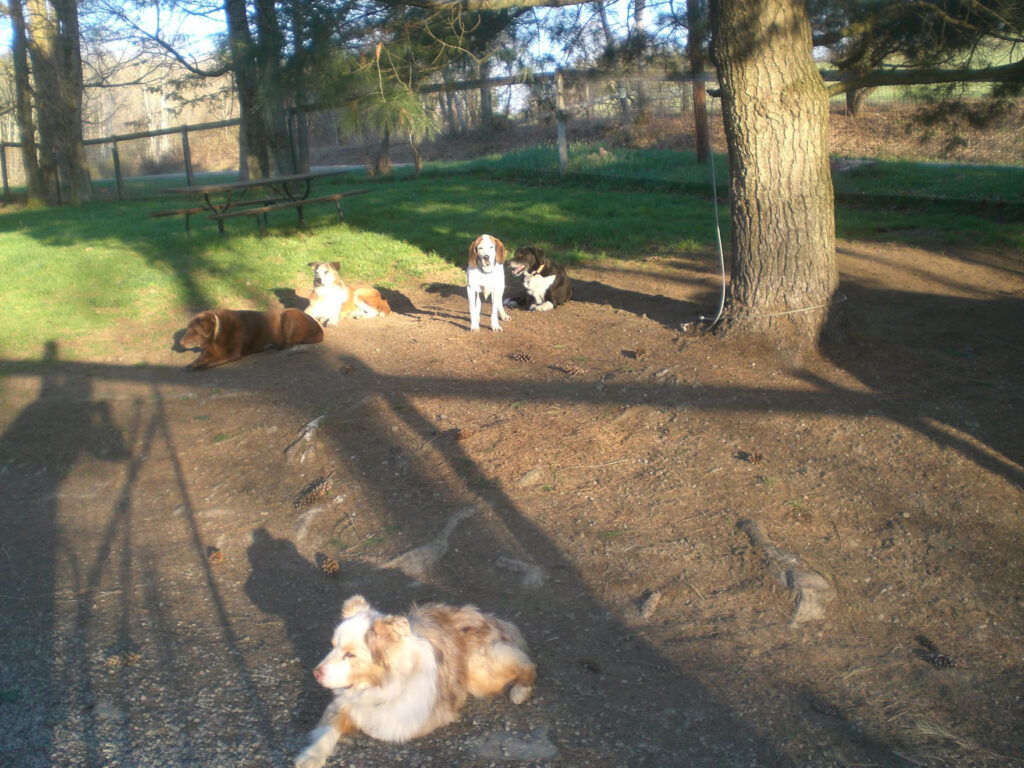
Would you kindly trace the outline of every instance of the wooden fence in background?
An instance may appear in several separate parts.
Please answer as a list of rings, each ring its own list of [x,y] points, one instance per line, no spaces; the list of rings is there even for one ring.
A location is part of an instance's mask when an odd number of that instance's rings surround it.
[[[567,120],[572,114],[583,111],[584,107],[567,105],[566,94],[575,86],[589,109],[589,84],[610,82],[691,83],[702,88],[712,77],[707,74],[695,76],[675,72],[651,71],[642,74],[584,70],[560,70],[556,72],[522,74],[511,76],[424,85],[419,92],[423,94],[436,94],[455,91],[467,91],[520,85],[524,86],[554,84],[555,93],[553,103],[549,108],[555,119],[556,125],[560,172],[566,174],[568,163],[568,141]],[[124,180],[119,147],[121,143],[172,135],[180,135],[186,185],[192,185],[194,172],[189,137],[190,133],[240,126],[240,119],[226,120],[129,133],[83,140],[86,146],[109,145],[118,200],[124,200]],[[10,185],[7,153],[9,149],[20,149],[20,142],[0,142],[0,176],[2,180],[4,200],[10,200]],[[696,121],[695,131],[706,130],[706,115]],[[62,184],[58,183],[58,205],[60,200]],[[307,113],[317,111],[306,108]]]

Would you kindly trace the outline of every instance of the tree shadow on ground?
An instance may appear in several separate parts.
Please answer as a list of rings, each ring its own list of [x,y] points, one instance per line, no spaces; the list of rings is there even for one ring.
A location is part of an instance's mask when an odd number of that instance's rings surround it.
[[[452,508],[473,500],[487,507],[488,523],[466,521],[476,550],[504,554],[510,550],[556,576],[542,592],[517,598],[514,619],[532,641],[544,688],[544,705],[557,722],[572,724],[603,751],[567,755],[595,765],[622,763],[614,743],[637,746],[639,733],[652,763],[700,765],[785,764],[744,719],[715,702],[713,694],[610,612],[604,600],[587,585],[565,553],[536,526],[503,487],[456,440],[436,441],[436,425],[405,393],[428,392],[456,400],[462,408],[489,401],[581,402],[697,409],[883,417],[927,436],[1019,484],[1020,423],[1005,416],[1021,391],[1008,389],[1024,367],[1019,346],[1020,302],[1008,299],[988,302],[877,291],[850,283],[845,288],[855,305],[906,306],[908,323],[925,304],[936,331],[927,344],[906,357],[906,378],[882,373],[889,356],[906,356],[909,349],[887,339],[900,324],[864,319],[852,331],[863,334],[856,346],[838,348],[833,359],[870,387],[869,391],[845,391],[807,372],[812,392],[724,385],[702,386],[699,398],[691,386],[647,383],[607,384],[598,391],[564,381],[502,382],[454,379],[444,375],[375,375],[363,382],[324,386],[338,363],[370,366],[361,358],[272,355],[257,362],[264,376],[254,377],[253,362],[188,381],[188,385],[231,405],[224,393],[255,394],[308,420],[327,411],[341,422],[328,439],[379,505],[376,514],[423,537],[436,531]],[[310,667],[323,655],[343,597],[360,591],[389,611],[402,611],[414,600],[474,601],[499,613],[509,593],[507,581],[489,562],[459,560],[464,573],[441,572],[436,582],[424,585],[374,563],[344,564],[338,581],[328,583],[292,542],[255,525],[244,594],[261,611],[280,620],[303,677],[296,710],[282,730],[265,711],[254,719],[279,741],[292,728],[297,738],[314,723],[327,697],[309,678]],[[257,677],[234,627],[243,621],[223,607],[223,591],[204,560],[205,534],[190,494],[186,468],[194,448],[171,441],[169,417],[159,408],[152,414],[152,429],[165,431],[189,530],[187,546],[202,566],[202,597],[210,603],[215,628],[225,640],[218,672],[232,694],[260,706]],[[2,372],[49,380],[57,401],[92,402],[92,382],[105,380],[181,386],[187,378],[177,369],[46,361],[2,364]],[[27,580],[14,567],[9,575],[36,594],[41,586],[43,615],[56,611],[52,570],[57,556],[54,505],[39,528],[33,520],[6,514],[5,528],[22,540],[43,535],[40,561]],[[428,472],[406,467],[409,475],[398,490],[389,469],[396,466],[395,421],[424,444],[434,443],[456,478],[439,486]],[[36,441],[50,397],[38,408],[28,407],[5,433],[3,445],[8,451]],[[935,428],[934,421],[960,428],[966,404],[979,440],[1008,459],[998,461],[976,443]],[[175,664],[175,648],[188,647],[190,636],[167,623],[166,664]],[[76,450],[45,491],[54,499],[71,464],[86,447],[75,437]],[[674,317],[677,300],[646,296],[646,303],[660,306],[651,317]],[[347,435],[352,428],[379,437],[354,454]],[[108,441],[69,412],[68,421],[89,436],[89,450]],[[21,495],[34,498],[40,462],[22,476]],[[277,742],[267,764],[283,764],[287,750]],[[88,606],[77,616],[80,629],[87,629],[93,618]],[[972,379],[989,383],[981,388],[994,396],[974,398]],[[370,396],[380,399],[374,408],[352,415]],[[665,711],[651,712],[650,700],[671,702]],[[191,693],[188,681],[177,683],[185,701]],[[884,749],[876,744],[870,757],[877,762]],[[883,763],[900,764],[895,754],[886,753]],[[463,296],[460,290],[447,295],[450,304]],[[436,748],[443,735],[423,748]],[[593,659],[594,647],[607,650]]]
[[[1017,413],[1024,402],[1024,352],[1019,341],[1024,333],[1024,303],[1016,299],[981,299],[873,289],[848,281],[842,285],[849,305],[838,305],[833,322],[839,337],[823,345],[827,356],[877,394],[878,409],[886,415],[954,449],[1017,485],[1024,485],[1024,474],[1018,468],[1024,461],[1024,437],[1020,420],[1007,415]],[[979,450],[978,442],[994,451]]]
[[[469,578],[422,584],[395,570],[368,563],[344,564],[339,580],[329,583],[292,543],[256,526],[247,556],[251,570],[243,590],[255,608],[280,619],[291,648],[277,651],[282,657],[297,656],[303,677],[297,708],[282,730],[260,684],[262,673],[249,660],[247,624],[208,559],[213,510],[195,503],[189,468],[195,460],[192,449],[176,442],[163,397],[155,394],[138,430],[148,435],[140,451],[147,456],[167,452],[171,493],[180,499],[181,541],[162,540],[161,547],[179,549],[198,583],[187,599],[218,641],[212,655],[204,643],[201,672],[190,666],[194,639],[190,625],[163,612],[182,597],[165,575],[161,580],[136,564],[149,549],[138,534],[127,536],[134,486],[132,469],[97,554],[109,548],[120,530],[117,563],[147,585],[147,608],[136,608],[129,589],[121,597],[129,636],[147,634],[133,614],[138,610],[166,632],[157,639],[164,665],[157,676],[177,693],[162,705],[164,721],[178,724],[176,732],[149,740],[184,756],[199,757],[184,729],[216,727],[226,733],[263,733],[263,747],[249,735],[235,736],[234,750],[253,764],[282,765],[288,758],[288,747],[313,725],[328,697],[311,682],[310,669],[323,654],[344,596],[359,591],[388,611],[404,612],[413,601],[428,599],[476,603],[516,621],[531,640],[541,673],[544,705],[578,730],[562,737],[594,744],[576,756],[593,764],[618,764],[630,753],[706,766],[759,764],[775,759],[774,750],[690,676],[679,670],[606,610],[557,548],[456,443],[446,451],[449,461],[461,468],[462,482],[511,536],[516,549],[557,577],[555,588],[514,602],[519,606],[511,616],[498,605],[508,593],[507,577],[495,571],[493,562],[465,562]],[[371,416],[365,426],[382,438],[355,455],[338,434],[336,448],[381,501],[382,513],[391,523],[434,534],[451,509],[467,500],[457,489],[433,485],[426,475],[409,484],[424,489],[423,497],[399,504],[381,461],[393,457],[390,427]],[[288,359],[277,354],[259,362],[288,374],[277,388],[251,390],[307,416],[329,402],[346,407],[364,397],[363,387],[328,391],[312,382],[325,377],[321,358]],[[29,366],[55,382],[75,377],[181,385],[187,378],[180,370],[48,363]],[[146,751],[132,751],[137,729],[148,721],[127,689],[113,716],[124,732],[113,742],[101,716],[89,720],[105,737],[85,739],[95,749],[148,759]],[[24,589],[44,596],[42,631],[53,635],[56,546],[49,543],[37,552]],[[383,396],[388,414],[398,414],[409,430],[429,441],[434,425],[397,389]],[[13,540],[42,536],[50,542],[58,541],[56,508],[51,508],[46,525],[15,516],[5,522]],[[187,379],[190,386],[221,392],[254,386],[242,365],[217,377]],[[82,634],[102,633],[96,601],[80,604],[76,621]],[[475,549],[501,554],[508,546],[493,539],[490,526],[471,526]],[[116,679],[96,679],[83,659],[70,666],[86,683],[118,691]],[[205,698],[202,679],[214,675],[231,706]],[[27,409],[7,433],[12,439],[31,429],[34,411]],[[456,731],[445,731],[415,749],[444,749]],[[115,564],[100,556],[89,583],[96,583]],[[648,712],[652,688],[668,709]],[[385,757],[394,753],[393,745],[361,744]],[[79,412],[88,386],[68,392]],[[242,704],[245,722],[221,722]],[[107,443],[85,429],[90,451]],[[12,764],[23,764],[20,744],[9,748]],[[51,500],[60,493],[60,475],[48,485]],[[597,660],[591,654],[595,646],[609,649]],[[451,392],[451,382],[440,380],[434,385]],[[693,727],[701,729],[701,740],[690,739]],[[503,710],[487,705],[488,719]],[[623,690],[618,681],[620,676],[633,679]],[[55,716],[44,704],[39,716]],[[25,677],[39,681],[38,668]],[[474,731],[464,720],[461,733]],[[621,752],[614,743],[633,746]],[[191,726],[197,712],[203,721]],[[68,454],[68,469],[77,454]]]

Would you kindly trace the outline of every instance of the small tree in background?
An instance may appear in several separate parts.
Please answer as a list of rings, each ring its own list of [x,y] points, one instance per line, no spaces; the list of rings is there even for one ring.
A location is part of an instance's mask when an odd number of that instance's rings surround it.
[[[379,137],[375,155],[367,161],[368,171],[373,175],[385,175],[393,169],[390,154],[392,136],[402,136],[408,141],[412,150],[417,174],[422,170],[422,162],[418,147],[419,143],[436,133],[437,124],[435,116],[417,93],[397,76],[398,70],[390,59],[396,54],[395,50],[385,51],[383,44],[378,44],[372,57],[339,56],[330,66],[330,70],[320,85],[320,105],[340,109],[340,126],[347,132]]]

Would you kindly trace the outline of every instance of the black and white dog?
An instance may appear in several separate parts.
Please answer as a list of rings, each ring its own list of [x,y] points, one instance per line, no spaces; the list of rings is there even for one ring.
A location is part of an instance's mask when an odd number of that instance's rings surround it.
[[[513,275],[523,276],[523,295],[518,300],[510,299],[506,303],[510,306],[514,304],[525,306],[534,311],[546,311],[565,303],[572,298],[572,286],[564,268],[547,257],[542,248],[535,246],[525,246],[517,249],[509,262]]]
[[[485,233],[474,240],[469,249],[467,271],[467,292],[471,322],[470,331],[479,330],[482,301],[489,298],[491,305],[491,317],[490,326],[492,331],[502,331],[499,319],[509,321],[510,317],[503,307],[503,298],[505,283],[504,265],[506,258],[506,248],[500,240]]]

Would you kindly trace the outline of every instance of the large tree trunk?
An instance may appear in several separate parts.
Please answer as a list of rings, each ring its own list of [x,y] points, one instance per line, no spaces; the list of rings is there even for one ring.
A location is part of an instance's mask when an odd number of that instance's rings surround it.
[[[291,72],[294,84],[294,117],[291,134],[294,138],[296,158],[296,172],[305,173],[310,172],[310,161],[308,119],[306,108],[308,104],[307,81],[309,58],[306,47],[305,26],[302,14],[304,3],[293,2],[291,12],[291,22],[294,53]]]
[[[38,161],[35,133],[35,123],[32,112],[31,87],[27,50],[27,41],[22,0],[9,0],[8,6],[12,25],[12,54],[15,85],[15,115],[20,137],[20,151],[26,178],[27,202],[31,205],[45,202],[45,188]]]
[[[280,174],[290,174],[295,172],[295,163],[288,134],[284,93],[284,80],[281,59],[284,48],[284,38],[274,0],[256,0],[256,26],[258,34],[257,46],[260,76],[259,81],[261,117],[265,125],[269,148],[275,171]]]
[[[52,0],[55,9],[57,38],[55,48],[58,53],[59,80],[61,88],[59,102],[60,143],[63,150],[63,168],[69,188],[72,204],[78,205],[92,200],[92,183],[83,141],[82,120],[82,109],[84,86],[82,68],[77,0]]]
[[[704,59],[703,42],[706,29],[706,16],[705,9],[700,0],[687,0],[688,39],[687,50],[691,68],[691,73],[695,78],[692,82],[692,94],[697,162],[701,164],[707,164],[709,159],[710,143],[706,101],[706,89],[703,80],[696,79],[703,75],[704,67]]]
[[[48,201],[58,202],[61,196],[58,172],[59,138],[60,133],[59,114],[54,96],[60,91],[54,46],[55,32],[55,22],[45,0],[27,0],[28,18],[28,47],[34,88],[37,124],[39,137],[38,152],[38,164],[44,195]],[[38,95],[49,95],[40,100]]]
[[[251,34],[249,30],[245,0],[225,0],[231,63],[240,113],[239,142],[239,176],[244,179],[270,176],[270,164],[266,131],[259,113],[258,77]]]
[[[762,333],[781,346],[800,346],[817,342],[838,284],[835,250],[834,205],[827,150],[828,99],[825,86],[811,59],[812,44],[805,0],[713,0],[710,4],[713,39],[712,54],[718,70],[730,168],[732,239],[732,268],[726,328]]]
[[[71,202],[77,204],[91,200],[92,189],[82,136],[82,102],[83,88],[77,8],[77,0],[53,0],[49,6],[45,0],[28,0],[28,34],[39,134],[39,167],[43,186],[49,198],[62,201],[62,184],[67,186]]]

